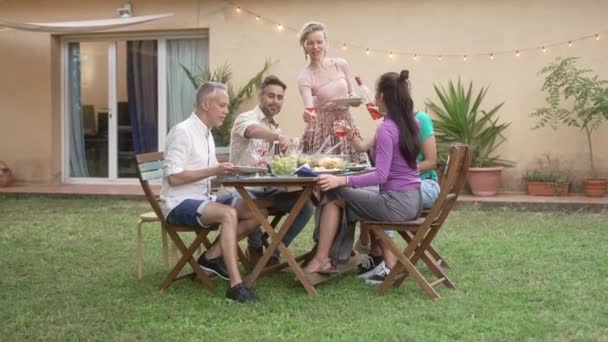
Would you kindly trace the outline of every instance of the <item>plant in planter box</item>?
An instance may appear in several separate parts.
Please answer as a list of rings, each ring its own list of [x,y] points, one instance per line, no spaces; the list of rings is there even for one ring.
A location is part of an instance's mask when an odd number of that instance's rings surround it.
[[[545,154],[542,158],[537,158],[537,168],[526,172],[523,177],[527,184],[527,190],[529,195],[540,196],[566,196],[570,193],[571,177],[569,172],[561,169],[559,164],[559,160],[553,157],[549,154]]]
[[[604,196],[608,180],[604,178],[599,178],[593,158],[592,134],[604,121],[608,120],[608,81],[599,79],[597,75],[590,77],[591,70],[578,68],[576,64],[579,58],[575,57],[562,58],[558,57],[549,65],[541,69],[538,75],[545,75],[545,80],[541,89],[547,93],[546,99],[547,106],[538,109],[529,115],[539,120],[534,128],[549,126],[556,130],[558,124],[563,124],[567,126],[580,128],[586,135],[587,139],[591,174],[591,178],[584,179],[583,183],[586,196]]]
[[[192,71],[183,65],[180,66],[184,71],[192,84],[195,90],[203,83],[209,81],[224,83],[227,87],[229,98],[228,108],[229,112],[221,126],[212,130],[218,153],[228,153],[228,147],[230,144],[230,135],[235,116],[240,106],[252,96],[254,92],[260,85],[266,73],[270,68],[274,62],[268,58],[261,69],[243,86],[235,88],[231,81],[233,76],[230,64],[226,63],[212,71],[208,67]]]
[[[482,87],[474,97],[472,81],[466,89],[460,80],[456,83],[449,81],[447,89],[442,86],[433,85],[439,102],[427,100],[426,107],[437,116],[434,121],[435,135],[438,147],[438,155],[447,155],[447,150],[452,143],[460,143],[469,145],[472,153],[472,161],[467,178],[473,194],[480,196],[491,196],[496,194],[500,179],[502,168],[506,166],[512,166],[513,162],[501,158],[496,152],[497,148],[505,141],[504,133],[511,123],[499,123],[497,113],[504,103],[500,103],[488,111],[482,110],[481,105],[488,89]]]

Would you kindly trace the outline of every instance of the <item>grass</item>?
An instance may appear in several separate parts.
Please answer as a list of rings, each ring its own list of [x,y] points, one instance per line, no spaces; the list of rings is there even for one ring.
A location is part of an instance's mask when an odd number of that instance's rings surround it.
[[[400,289],[392,289],[382,298],[352,274],[318,286],[320,297],[310,299],[290,274],[260,278],[254,289],[263,302],[257,305],[241,305],[225,301],[226,283],[217,279],[219,290],[215,296],[196,282],[185,280],[160,293],[158,286],[165,275],[160,258],[160,235],[156,227],[145,226],[144,279],[136,279],[135,258],[135,226],[137,214],[149,209],[144,201],[26,198],[0,197],[0,333],[3,341],[24,340],[377,340],[608,340],[608,253],[608,222],[606,214],[517,212],[510,210],[480,211],[465,209],[452,212],[445,227],[436,240],[436,247],[452,266],[447,272],[457,287],[454,291],[439,286],[440,300],[433,301],[409,278]],[[295,242],[295,251],[301,252],[310,247],[311,225]]]

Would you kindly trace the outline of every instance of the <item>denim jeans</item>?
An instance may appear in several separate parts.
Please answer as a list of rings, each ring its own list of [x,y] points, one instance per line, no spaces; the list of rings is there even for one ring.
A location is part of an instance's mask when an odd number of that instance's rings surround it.
[[[424,209],[432,208],[434,204],[437,199],[440,192],[440,187],[437,181],[430,179],[421,180],[422,204]]]
[[[296,217],[292,225],[288,230],[282,241],[285,246],[289,246],[290,244],[295,238],[304,228],[313,214],[315,207],[309,199],[305,204],[300,212]],[[295,204],[298,198],[295,192],[293,197],[286,200],[277,201],[268,209],[288,213],[289,213]],[[259,229],[258,229],[248,237],[248,246],[256,248],[261,248],[263,244],[262,241],[263,232]],[[275,189],[261,191],[251,190],[247,191],[255,198],[263,198],[275,196],[279,194],[285,195],[285,192]],[[280,254],[277,249],[272,255],[279,258]]]

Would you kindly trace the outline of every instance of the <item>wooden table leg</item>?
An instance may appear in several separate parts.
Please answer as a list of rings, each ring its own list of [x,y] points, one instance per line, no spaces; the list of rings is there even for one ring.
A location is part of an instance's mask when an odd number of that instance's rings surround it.
[[[254,268],[252,272],[246,277],[245,282],[250,285],[254,283],[261,273],[274,251],[278,248],[287,262],[294,272],[297,278],[302,284],[310,296],[318,296],[318,293],[312,284],[309,282],[300,266],[295,259],[293,255],[289,250],[282,242],[283,238],[304,206],[306,201],[310,198],[314,185],[304,187],[291,211],[277,232],[272,227],[265,216],[261,212],[253,200],[243,186],[237,186],[235,187],[243,199],[260,223],[263,228],[272,240],[268,248]]]

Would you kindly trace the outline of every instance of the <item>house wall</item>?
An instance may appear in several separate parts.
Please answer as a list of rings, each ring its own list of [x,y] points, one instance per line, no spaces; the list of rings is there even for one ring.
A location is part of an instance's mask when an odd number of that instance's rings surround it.
[[[536,73],[556,56],[581,56],[581,65],[593,69],[604,79],[608,79],[608,31],[597,41],[593,39],[577,42],[570,48],[565,45],[550,48],[548,52],[528,51],[517,58],[511,54],[499,55],[492,61],[486,56],[470,56],[475,52],[513,50],[571,39],[606,30],[605,15],[608,11],[608,2],[601,0],[571,1],[567,0],[463,1],[436,0],[426,1],[292,1],[266,0],[262,1],[240,1],[239,5],[290,27],[298,28],[310,19],[327,23],[330,39],[370,48],[412,52],[467,53],[469,57],[466,62],[460,57],[445,57],[441,63],[433,58],[420,57],[414,62],[410,56],[397,55],[392,59],[377,53],[368,56],[360,49],[342,50],[338,43],[330,46],[329,56],[342,56],[349,61],[353,75],[361,75],[370,85],[382,72],[407,68],[410,72],[416,109],[424,110],[425,99],[435,99],[432,86],[459,77],[466,82],[473,81],[476,87],[491,85],[483,107],[487,108],[504,101],[500,119],[511,123],[506,142],[499,151],[503,157],[516,161],[518,165],[504,172],[503,185],[506,190],[521,190],[520,175],[534,165],[535,158],[544,153],[552,153],[576,174],[585,175],[589,167],[586,137],[574,128],[530,130],[534,123],[527,115],[545,102],[540,88],[543,80]],[[59,37],[44,33],[3,30],[0,34],[0,117],[0,158],[10,165],[18,179],[31,182],[57,182],[60,178],[60,128]],[[279,118],[286,133],[299,136],[303,129],[301,118],[302,107],[296,86],[296,74],[306,65],[294,31],[286,30],[278,33],[274,26],[263,20],[258,23],[252,16],[237,13],[226,2],[185,0],[177,2],[165,0],[134,1],[134,13],[140,15],[174,11],[174,17],[118,31],[153,31],[209,28],[210,66],[218,66],[227,61],[232,65],[236,85],[242,84],[260,68],[266,57],[275,60],[272,72],[286,81],[288,88],[285,106]],[[57,0],[7,0],[0,3],[0,17],[15,21],[43,21],[80,20],[114,16],[118,2]],[[608,177],[608,155],[600,149],[608,143],[608,124],[604,124],[593,138],[597,166],[602,176]],[[363,133],[372,134],[376,125],[361,108],[352,111]]]

